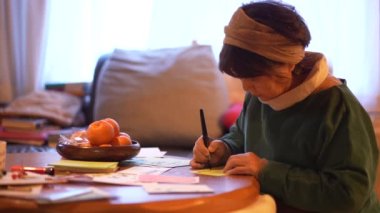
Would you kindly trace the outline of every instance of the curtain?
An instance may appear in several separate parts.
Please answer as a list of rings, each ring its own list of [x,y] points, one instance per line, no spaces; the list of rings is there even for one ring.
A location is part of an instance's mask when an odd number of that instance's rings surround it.
[[[0,83],[1,87],[0,92],[0,102],[4,103],[12,101],[16,97],[26,94],[41,87],[42,83],[43,64],[45,45],[45,23],[47,15],[47,1],[43,0],[34,1],[22,0],[1,0],[0,4]]]

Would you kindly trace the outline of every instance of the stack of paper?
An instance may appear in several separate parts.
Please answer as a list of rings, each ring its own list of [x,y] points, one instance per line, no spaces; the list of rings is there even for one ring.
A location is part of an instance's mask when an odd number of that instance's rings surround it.
[[[66,160],[62,159],[57,162],[49,164],[49,165],[53,166],[55,171],[58,172],[66,172],[85,173],[100,173],[115,172],[118,168],[118,162],[102,162],[86,161],[70,160]]]
[[[35,200],[36,202],[41,204],[56,203],[71,202],[75,201],[75,202],[83,200],[87,200],[104,199],[112,198],[113,196],[107,192],[94,187],[79,188],[63,187],[55,187],[52,189],[42,190],[43,186],[41,185],[27,185],[22,187],[25,189],[21,189],[21,186],[18,186],[10,188],[4,189],[0,189],[0,196],[27,199]],[[25,190],[28,186],[29,190]]]

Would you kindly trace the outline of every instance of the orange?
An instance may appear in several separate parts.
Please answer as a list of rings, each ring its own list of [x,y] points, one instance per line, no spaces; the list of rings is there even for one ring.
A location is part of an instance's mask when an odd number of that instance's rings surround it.
[[[130,135],[128,133],[124,132],[120,132],[119,135],[122,135],[126,136],[131,139]]]
[[[115,136],[114,130],[113,126],[109,123],[103,120],[93,121],[88,127],[87,130],[87,137],[90,142],[92,146],[99,146],[103,144],[110,144],[114,138]]]
[[[115,137],[119,135],[120,131],[120,127],[117,121],[111,118],[107,118],[103,119],[103,120],[111,124],[114,130],[114,135]]]
[[[111,144],[113,145],[111,146],[118,146],[131,145],[132,143],[132,141],[129,135],[125,133],[120,133],[120,135],[114,138],[114,139]]]

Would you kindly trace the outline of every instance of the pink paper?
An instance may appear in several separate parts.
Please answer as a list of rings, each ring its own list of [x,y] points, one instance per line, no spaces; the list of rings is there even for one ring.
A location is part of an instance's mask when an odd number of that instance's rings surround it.
[[[199,183],[199,177],[192,177],[174,176],[155,175],[146,174],[144,174],[139,176],[139,181],[142,182],[154,182],[173,183],[185,183],[189,184],[194,183]]]

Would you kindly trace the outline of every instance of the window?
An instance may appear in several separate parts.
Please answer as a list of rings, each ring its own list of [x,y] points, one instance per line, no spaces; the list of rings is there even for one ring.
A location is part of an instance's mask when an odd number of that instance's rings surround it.
[[[46,82],[90,82],[97,59],[102,54],[111,52],[114,48],[135,49],[147,49],[173,47],[190,45],[194,39],[201,44],[212,44],[215,55],[219,53],[224,36],[223,28],[228,22],[235,9],[243,3],[250,1],[216,0],[194,0],[190,1],[172,0],[145,0],[139,1],[117,0],[66,0],[64,1],[51,1],[51,5],[44,78]],[[312,34],[312,42],[307,50],[322,52],[326,55],[336,76],[348,80],[348,85],[356,95],[366,97],[379,90],[378,86],[379,82],[379,1],[345,0],[330,1],[326,0],[288,0],[304,18],[309,27]]]

